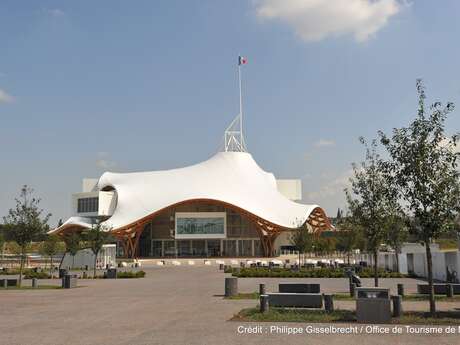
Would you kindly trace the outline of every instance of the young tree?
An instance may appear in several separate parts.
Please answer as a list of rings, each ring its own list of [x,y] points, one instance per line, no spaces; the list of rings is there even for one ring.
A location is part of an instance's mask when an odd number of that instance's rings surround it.
[[[349,208],[351,215],[350,219],[354,224],[362,229],[365,237],[367,249],[373,254],[374,262],[374,284],[378,287],[378,254],[380,246],[386,238],[386,227],[387,217],[393,213],[398,207],[397,202],[397,193],[385,168],[384,162],[377,151],[377,141],[373,140],[370,145],[361,137],[360,141],[366,148],[366,153],[365,160],[359,165],[353,164],[353,175],[350,179],[351,185],[351,190],[345,189]]]
[[[75,255],[76,255],[81,248],[81,244],[82,240],[81,234],[76,232],[72,232],[64,236],[63,239],[65,246],[65,253],[69,253],[72,257],[72,268],[74,268]],[[61,263],[62,265],[62,260]]]
[[[392,159],[391,166],[399,188],[404,206],[410,220],[410,232],[415,235],[425,245],[430,293],[430,312],[434,317],[436,310],[433,289],[432,257],[430,243],[454,226],[455,216],[460,206],[460,193],[458,163],[460,154],[454,150],[459,140],[458,133],[449,138],[445,130],[445,122],[449,113],[453,111],[454,106],[451,102],[444,106],[439,102],[435,102],[427,109],[425,102],[426,97],[424,85],[420,79],[416,84],[418,96],[418,115],[408,127],[393,129],[392,135],[388,136],[380,132],[381,142],[387,149]]]
[[[94,267],[93,276],[96,277],[96,271],[97,257],[103,245],[113,240],[113,239],[110,233],[110,229],[100,223],[96,223],[84,234],[85,238],[88,248],[90,248],[94,255]]]
[[[312,234],[310,234],[307,224],[302,224],[304,225],[299,225],[296,229],[292,231],[290,239],[292,245],[295,246],[298,251],[299,255],[299,266],[302,266],[302,260],[305,264],[305,253],[312,250]],[[300,259],[302,254],[303,260]]]
[[[397,272],[399,272],[399,256],[403,243],[407,240],[408,236],[408,229],[405,222],[404,218],[402,214],[400,215],[396,214],[388,217],[386,226],[387,230],[387,234],[386,243],[392,247],[395,253]]]
[[[32,196],[33,190],[26,185],[24,185],[21,190],[19,198],[15,199],[16,205],[14,209],[10,209],[7,216],[3,217],[7,232],[7,237],[17,243],[21,249],[20,258],[20,263],[19,286],[22,284],[22,275],[25,261],[26,249],[32,242],[38,240],[44,236],[49,228],[47,224],[51,214],[43,215],[43,210],[39,208],[40,200]]]
[[[53,277],[53,257],[60,252],[62,252],[62,244],[59,237],[56,235],[51,235],[47,236],[46,240],[41,243],[40,250],[41,254],[50,258],[50,275],[52,279]]]
[[[348,216],[341,218],[340,222],[337,224],[338,230],[338,237],[337,250],[346,253],[347,257],[347,262],[350,266],[350,256],[353,251],[354,250],[362,247],[363,237],[361,228],[352,222],[350,220]]]
[[[3,262],[4,258],[4,253],[6,241],[5,238],[3,231],[3,227],[0,223],[0,247],[1,255],[0,266]]]

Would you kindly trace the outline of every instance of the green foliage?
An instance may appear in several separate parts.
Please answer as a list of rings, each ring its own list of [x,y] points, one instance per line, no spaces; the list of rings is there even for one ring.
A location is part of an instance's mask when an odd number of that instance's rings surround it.
[[[19,245],[21,258],[19,282],[19,286],[21,285],[22,277],[22,272],[24,264],[26,249],[33,241],[40,241],[46,234],[49,228],[47,223],[51,215],[52,214],[43,215],[43,210],[39,208],[40,200],[32,196],[33,190],[25,185],[21,188],[20,197],[15,199],[16,203],[15,208],[9,210],[7,216],[3,217],[6,230],[7,238],[14,241]]]
[[[50,235],[48,236],[47,236],[46,240],[42,242],[40,246],[39,251],[42,255],[51,257],[54,256],[63,250],[63,245],[60,239],[57,235]]]
[[[117,272],[117,278],[144,278],[146,273],[144,273],[146,272],[141,270],[141,271],[134,272],[130,271],[121,272]]]
[[[110,229],[103,225],[97,222],[93,227],[82,234],[82,238],[84,239],[85,243],[85,247],[90,249],[96,257],[103,245],[113,240],[113,239],[110,233]]]
[[[270,269],[262,267],[256,267],[252,268],[241,268],[239,273],[230,268],[226,273],[230,273],[234,276],[242,278],[253,277],[264,277],[287,278],[347,278],[348,276],[343,268],[328,268],[330,267],[320,268],[302,269],[298,271],[293,271],[289,269],[281,268],[276,268]],[[381,278],[398,278],[405,277],[401,273],[386,271],[382,269],[378,269],[378,276]],[[358,275],[362,278],[368,278],[372,277],[374,273],[372,269],[364,267]]]
[[[80,234],[76,232],[72,232],[64,236],[63,240],[65,245],[65,250],[67,254],[68,252],[71,256],[75,256],[81,248],[82,244],[81,245],[82,239],[82,238]]]
[[[31,269],[24,269],[23,272],[24,278],[27,279],[37,278],[38,279],[48,279],[52,277],[46,272],[44,271],[39,271],[35,272],[35,270]],[[1,272],[2,275],[16,275],[20,274],[20,273],[19,269],[7,269]]]
[[[263,321],[280,322],[319,322],[323,323],[336,322],[352,322],[356,321],[355,312],[346,310],[336,310],[329,313],[323,310],[317,310],[295,309],[291,308],[287,309],[283,308],[270,308],[268,312],[264,313],[261,313],[258,308],[248,308],[242,310],[231,319],[235,321],[255,321],[259,322]]]
[[[310,233],[307,225],[306,224],[302,224],[292,231],[290,238],[290,241],[292,245],[296,247],[296,248],[300,253],[304,253],[308,252],[312,250],[313,240],[313,234]]]
[[[350,254],[356,249],[364,249],[364,240],[362,228],[358,226],[351,221],[349,217],[342,217],[337,224],[338,235],[336,247],[336,250],[349,254]]]
[[[444,106],[439,102],[435,102],[427,109],[425,103],[426,97],[424,85],[421,80],[417,80],[418,104],[418,113],[416,117],[408,127],[395,128],[390,137],[379,131],[381,143],[385,146],[391,158],[387,165],[387,170],[391,171],[405,211],[408,216],[409,231],[421,242],[425,245],[426,251],[429,285],[433,285],[432,262],[430,244],[433,240],[457,228],[456,219],[460,210],[460,173],[458,169],[460,153],[454,151],[459,141],[459,134],[457,133],[450,137],[445,133],[445,123],[449,114],[454,110],[453,102]],[[430,312],[433,316],[436,310],[434,296],[430,293]]]
[[[425,90],[422,80],[417,80],[417,88],[419,99],[418,117],[407,127],[394,129],[391,138],[380,132],[381,141],[390,154],[392,160],[389,165],[393,172],[407,213],[412,215],[410,222],[410,231],[422,242],[429,243],[431,238],[437,238],[455,226],[455,218],[460,210],[460,175],[458,168],[460,153],[454,151],[459,139],[459,133],[449,138],[445,132],[445,122],[449,113],[453,111],[454,107],[453,103],[448,103],[444,108],[439,101],[434,103],[429,107],[431,113],[427,115]]]
[[[16,203],[15,208],[10,209],[7,216],[3,217],[7,235],[7,238],[16,242],[20,247],[24,248],[33,241],[39,241],[49,229],[47,222],[52,214],[43,215],[43,210],[39,208],[40,200],[32,196],[33,190],[25,185],[21,188],[20,197],[15,199]]]
[[[40,279],[47,279],[51,278],[51,275],[46,272],[42,271],[35,272],[34,270],[26,270],[25,269],[24,274],[25,279],[31,279],[35,278]]]
[[[233,321],[248,322],[254,321],[259,322],[263,321],[276,322],[331,323],[331,322],[344,323],[352,323],[356,322],[356,312],[354,311],[337,309],[329,313],[323,310],[293,309],[295,308],[272,308],[266,313],[261,313],[258,308],[247,308],[242,310],[232,318]],[[417,324],[428,325],[460,325],[460,313],[453,311],[438,312],[433,318],[425,313],[416,311],[406,311],[402,317],[392,319],[392,324],[400,324],[413,325]]]

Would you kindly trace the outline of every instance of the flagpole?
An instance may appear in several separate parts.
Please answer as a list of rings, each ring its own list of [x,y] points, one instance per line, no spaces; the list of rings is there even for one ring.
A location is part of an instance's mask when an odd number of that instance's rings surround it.
[[[242,99],[242,85],[241,70],[241,66],[240,59],[241,55],[239,55],[238,68],[239,88],[239,96],[240,116],[240,133],[241,143],[242,147],[244,147],[243,138],[243,118]]]

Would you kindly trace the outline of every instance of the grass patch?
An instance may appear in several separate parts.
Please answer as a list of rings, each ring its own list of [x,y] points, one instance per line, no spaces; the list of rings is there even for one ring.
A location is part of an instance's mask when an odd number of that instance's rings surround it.
[[[403,298],[404,301],[428,301],[429,299],[429,295],[419,294],[413,294],[409,295],[405,295]],[[454,295],[454,296],[450,298],[444,295],[435,295],[435,300],[437,301],[452,302],[460,301],[460,295]]]
[[[338,323],[342,322],[351,323],[356,323],[356,315],[354,311],[344,310],[336,310],[328,314],[323,310],[294,309],[282,308],[271,308],[268,313],[261,314],[258,308],[244,308],[237,314],[233,316],[232,321],[255,322],[299,322],[322,323]],[[401,318],[393,318],[391,324],[412,324],[445,325],[460,325],[460,312],[438,312],[435,317],[431,317],[428,313],[422,312],[405,312]]]
[[[226,299],[242,300],[245,299],[259,299],[260,296],[258,292],[254,292],[252,293],[239,293],[238,295],[231,297],[227,297]],[[429,301],[429,296],[421,294],[412,294],[410,295],[406,295],[403,297],[403,301]],[[452,302],[460,302],[460,295],[457,295],[451,298],[449,298],[444,295],[435,295],[435,301]],[[334,300],[354,301],[356,299],[350,296],[350,294],[346,293],[334,293],[333,296]]]
[[[64,289],[59,285],[40,285],[36,288],[31,287],[33,286],[27,286],[17,287],[19,286],[4,288],[0,288],[0,291],[7,290],[37,290],[56,289]]]
[[[266,313],[260,313],[258,308],[246,308],[242,310],[231,319],[234,321],[253,321],[262,322],[266,321],[275,322],[356,322],[355,314],[353,311],[341,310],[337,310],[331,313],[327,313],[323,310],[290,309],[278,308],[272,308]]]
[[[225,299],[236,300],[254,299],[259,299],[260,296],[258,292],[254,292],[252,293],[240,293],[234,296],[229,297],[225,297]]]

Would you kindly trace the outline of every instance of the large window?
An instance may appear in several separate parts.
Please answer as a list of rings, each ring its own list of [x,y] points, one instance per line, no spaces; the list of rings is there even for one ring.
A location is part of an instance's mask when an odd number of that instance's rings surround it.
[[[91,197],[87,198],[82,198],[78,199],[77,212],[80,213],[85,213],[98,212],[98,201],[99,201],[98,197]]]
[[[200,238],[225,238],[226,234],[226,212],[210,212],[188,213],[184,213],[176,212],[175,233],[175,238],[183,239]]]

